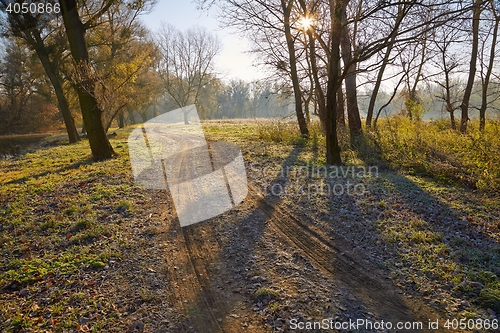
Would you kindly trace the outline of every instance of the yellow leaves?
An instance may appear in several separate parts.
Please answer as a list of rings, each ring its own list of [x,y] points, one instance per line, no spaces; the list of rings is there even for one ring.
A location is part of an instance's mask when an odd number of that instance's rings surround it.
[[[139,67],[137,64],[133,63],[121,63],[116,65],[115,69],[115,73],[116,75],[114,79],[117,81],[121,80],[126,79],[130,82],[134,82],[137,78],[137,74]]]

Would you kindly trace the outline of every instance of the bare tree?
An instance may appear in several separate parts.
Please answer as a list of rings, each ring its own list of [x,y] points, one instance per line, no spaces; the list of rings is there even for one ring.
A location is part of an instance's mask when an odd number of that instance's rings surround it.
[[[307,81],[307,70],[301,73],[301,69],[307,68],[300,61],[305,56],[304,47],[299,42],[303,33],[299,28],[298,16],[299,8],[295,0],[223,0],[210,2],[202,0],[197,1],[201,4],[209,4],[216,3],[220,9],[221,22],[224,26],[237,28],[244,35],[249,36],[254,45],[253,50],[260,54],[261,64],[271,69],[270,80],[283,82],[291,86],[295,103],[295,112],[301,133],[304,137],[308,135],[307,123],[305,118],[303,106],[303,92],[312,90]]]
[[[315,94],[315,103],[317,106],[317,114],[325,130],[326,118],[326,103],[324,83],[322,82],[320,73],[322,69],[318,63],[318,59],[323,61],[323,67],[326,67],[327,60],[322,58],[322,56],[319,52],[316,43],[318,42],[322,43],[323,39],[319,34],[320,17],[319,12],[324,13],[322,6],[320,1],[313,1],[312,3],[308,3],[304,0],[299,0],[302,17],[312,21],[311,24],[301,27],[305,30],[307,37],[307,42],[305,46],[306,50],[308,49],[307,55],[309,68],[308,69],[311,87]],[[328,48],[326,45],[322,48],[324,52],[329,52]],[[339,98],[342,93],[342,88],[339,86]],[[343,120],[343,105],[338,109],[342,108],[342,122]]]
[[[290,58],[290,50],[283,50],[283,45],[289,45],[290,38],[283,40],[284,31],[280,29],[284,15],[283,10],[290,7],[277,5],[278,1],[222,0],[217,1],[197,0],[200,4],[215,3],[221,6],[227,25],[236,27],[246,32],[254,41],[258,50],[267,56],[270,65],[274,64],[276,69],[283,71],[289,70],[291,59],[295,59],[301,84],[308,90],[314,85],[320,118],[325,125],[327,149],[327,164],[340,164],[340,153],[336,136],[338,107],[337,95],[345,79],[350,131],[353,137],[362,132],[356,93],[357,86],[355,75],[380,69],[380,65],[373,59],[384,50],[387,57],[386,65],[391,61],[391,50],[398,46],[398,50],[403,50],[402,45],[412,42],[412,65],[408,64],[404,71],[411,70],[413,74],[401,75],[413,100],[417,100],[419,84],[424,77],[424,68],[428,58],[427,47],[428,39],[435,27],[445,24],[447,20],[457,18],[471,8],[463,5],[463,0],[450,1],[422,0],[405,1],[353,0],[297,0],[298,6],[289,1],[284,3],[291,6],[290,19],[290,34],[295,37],[295,57]],[[302,35],[300,21],[311,20],[316,21],[307,30],[308,43],[299,43]],[[337,59],[338,46],[342,49],[342,59]],[[321,102],[325,102],[324,113]],[[382,70],[381,77],[385,77]]]
[[[404,81],[405,86],[401,93],[405,99],[405,105],[407,116],[412,120],[420,120],[423,112],[422,101],[420,94],[419,87],[421,83],[425,78],[425,68],[430,56],[429,39],[434,31],[431,27],[431,20],[433,13],[432,11],[426,9],[416,12],[417,16],[424,24],[420,29],[420,31],[416,31],[417,38],[413,41],[404,43],[399,46],[403,49],[400,53],[401,62],[405,80]]]
[[[340,51],[342,27],[342,18],[346,8],[347,1],[336,1],[330,0],[330,9],[331,29],[330,34],[331,38],[330,47],[330,62],[328,70],[328,81],[326,99],[325,135],[326,143],[326,157],[328,165],[340,165],[342,162],[340,154],[340,148],[337,133],[337,93],[341,85],[342,79],[340,75],[341,56]]]
[[[480,130],[483,131],[486,123],[486,110],[488,106],[488,98],[490,82],[494,67],[498,34],[500,19],[500,8],[500,4],[496,3],[492,0],[488,0],[489,8],[489,12],[492,17],[493,25],[489,27],[485,37],[481,44],[480,60],[481,60],[480,64],[481,70],[480,69],[481,78],[481,104],[479,109],[480,119]],[[490,42],[489,49],[489,58],[486,65],[485,62],[485,54],[487,51],[487,45],[488,41]]]
[[[373,127],[376,128],[378,120],[383,110],[390,105],[393,100],[396,96],[399,88],[402,83],[406,78],[406,74],[403,74],[398,81],[393,90],[392,93],[387,101],[381,106],[377,112],[374,120],[373,121]]]
[[[466,132],[469,119],[469,104],[472,91],[474,83],[476,72],[477,61],[479,44],[479,30],[480,18],[484,1],[485,0],[473,0],[474,2],[472,8],[472,43],[470,63],[468,78],[466,87],[464,93],[463,99],[461,105],[461,117],[460,130],[462,133]]]
[[[221,49],[221,45],[216,36],[212,35],[206,30],[199,27],[195,27],[183,32],[168,24],[163,24],[157,35],[157,44],[159,48],[161,56],[158,69],[166,91],[168,95],[179,108],[192,104],[197,104],[203,87],[213,78],[214,68],[213,69],[214,59]],[[188,115],[184,113],[184,121],[188,124]]]
[[[450,24],[444,25],[438,29],[434,35],[433,43],[436,50],[436,57],[433,57],[432,63],[437,67],[442,74],[442,77],[433,81],[439,86],[441,91],[436,97],[444,102],[444,106],[450,117],[451,125],[452,129],[457,129],[454,112],[460,108],[459,89],[460,91],[460,80],[453,74],[458,74],[463,63],[462,57],[456,51],[458,43],[463,43],[464,36],[464,32],[457,27],[457,21],[451,21]]]
[[[357,63],[353,60],[354,56],[353,55],[356,51],[356,37],[354,36],[357,32],[354,28],[350,34],[350,32],[347,20],[347,14],[346,9],[343,9],[342,16],[341,49],[342,58],[344,65],[345,79],[344,77],[345,85],[345,90],[347,106],[348,123],[350,131],[351,140],[360,135],[362,131],[361,122],[357,98],[357,94],[356,71]],[[346,8],[349,2],[348,0],[343,0],[343,7]],[[358,5],[359,10],[356,15],[358,18],[360,15],[361,5]],[[356,17],[355,22],[358,21]]]
[[[333,106],[337,101],[332,96],[332,86],[338,87],[340,82],[334,82],[339,79],[341,83],[349,74],[349,69],[354,64],[363,64],[357,68],[355,72],[369,71],[380,67],[371,59],[375,55],[387,48],[388,44],[403,45],[415,40],[419,41],[414,48],[415,59],[422,60],[410,68],[415,69],[415,74],[412,82],[408,81],[409,75],[400,76],[408,83],[408,90],[412,95],[416,95],[418,84],[423,76],[423,67],[427,58],[426,45],[428,36],[436,26],[443,25],[450,16],[458,17],[465,9],[457,3],[453,7],[449,1],[417,1],[403,2],[408,5],[405,16],[409,16],[407,22],[403,27],[395,24],[388,29],[379,29],[380,25],[385,25],[387,20],[397,20],[398,17],[391,8],[398,8],[401,2],[377,1],[357,2],[355,14],[345,18],[347,1],[331,0],[330,5],[331,30],[329,36],[329,41],[331,48],[329,55],[327,105],[327,114],[333,111]],[[333,72],[338,64],[335,58],[336,47],[335,43],[341,30],[345,24],[358,24],[352,28],[353,36],[357,46],[352,54],[351,58],[344,57],[344,66],[340,75]],[[337,125],[330,118],[326,134],[327,148],[327,162],[331,163],[335,160],[335,138],[332,131],[328,128]],[[343,19],[344,25],[336,21]],[[446,10],[440,11],[445,6]]]
[[[295,105],[297,118],[302,136],[307,137],[309,134],[306,121],[302,107],[302,95],[297,69],[297,62],[295,48],[295,43],[291,28],[291,15],[295,0],[281,0],[281,5],[283,12],[283,19],[284,31],[288,50],[290,70],[290,74],[292,82],[292,86],[294,91]]]
[[[373,116],[376,100],[384,77],[385,71],[391,60],[391,53],[395,44],[399,29],[408,11],[411,7],[411,4],[407,3],[403,4],[399,4],[397,10],[397,14],[395,22],[390,35],[390,38],[387,44],[384,55],[382,59],[380,67],[377,74],[377,78],[371,95],[367,112],[366,123],[366,127],[371,127],[371,124]]]

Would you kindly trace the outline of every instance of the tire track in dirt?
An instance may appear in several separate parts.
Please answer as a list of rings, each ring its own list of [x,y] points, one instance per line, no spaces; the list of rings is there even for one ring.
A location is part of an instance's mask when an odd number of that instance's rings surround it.
[[[169,252],[164,255],[167,262],[167,279],[169,280],[168,297],[173,307],[181,312],[177,322],[173,328],[174,332],[197,332],[196,327],[196,323],[192,322],[192,318],[196,313],[195,317],[204,322],[207,328],[214,332],[218,332],[218,324],[213,313],[210,310],[208,301],[203,298],[200,299],[199,295],[203,293],[203,286],[200,280],[200,272],[195,267],[191,248],[193,244],[189,244],[183,230],[181,229],[177,219],[172,219],[169,232],[166,233],[165,240],[171,244]],[[200,302],[203,307],[209,311],[198,312],[197,308],[200,308]]]
[[[426,321],[437,317],[434,311],[422,303],[405,298],[384,274],[371,266],[365,268],[361,265],[363,261],[343,250],[341,244],[333,244],[308,226],[312,221],[308,217],[298,218],[296,214],[268,201],[251,188],[243,205],[254,205],[256,213],[261,216],[274,229],[320,268],[327,275],[340,282],[364,305],[379,318],[385,321]],[[217,283],[225,283],[209,265],[220,261],[221,249],[217,242],[208,247],[208,238],[202,233],[203,227],[199,224],[181,228],[176,218],[171,227],[176,248],[174,260],[170,260],[169,276],[177,287],[171,289],[172,298],[179,307],[183,309],[186,316],[178,332],[232,332],[224,328],[223,320],[228,314],[235,301],[233,297],[224,295],[224,288],[216,288]],[[182,153],[178,173],[180,178],[189,179],[191,168],[187,167],[193,162]],[[172,197],[168,196],[173,208]]]
[[[182,262],[182,265],[175,265],[175,261],[170,263],[169,274],[177,287],[171,288],[172,298],[180,309],[183,309],[184,316],[175,332],[204,332],[239,333],[241,329],[236,318],[228,317],[234,305],[241,301],[242,297],[225,288],[226,281],[232,279],[228,272],[217,271],[213,266],[222,261],[221,256],[223,246],[218,242],[214,232],[213,226],[198,223],[181,228],[178,218],[174,218],[171,222],[171,226],[176,256],[176,262]],[[178,149],[182,152],[177,155],[175,174],[181,179],[192,179],[196,177],[195,171],[199,163],[189,152],[191,138],[187,136],[179,136],[157,132],[179,143]],[[181,207],[192,199],[184,193],[174,193],[177,197],[177,202]],[[174,201],[168,188],[167,195],[170,207],[174,207]],[[253,327],[252,332],[263,332],[257,325],[248,325]],[[250,317],[251,313],[240,310],[238,311]],[[185,185],[195,186],[191,183],[186,181]]]
[[[222,302],[216,302],[216,296],[210,287],[209,274],[206,264],[213,261],[214,254],[219,253],[218,249],[204,249],[206,242],[196,234],[193,227],[181,227],[177,218],[172,222],[176,237],[177,254],[183,262],[183,269],[178,268],[171,273],[178,285],[183,287],[172,290],[176,299],[183,301],[177,303],[184,311],[186,319],[178,331],[182,332],[191,331],[224,332],[221,326],[216,309],[223,310]],[[161,133],[166,137],[170,137],[179,143],[179,148],[182,152],[178,156],[178,179],[193,179],[196,166],[192,166],[194,162],[188,152],[190,146],[188,136],[173,136],[166,133]],[[182,206],[183,201],[190,201],[183,193],[176,193],[179,202]],[[170,206],[175,207],[170,191],[166,190]],[[183,290],[180,295],[178,289]],[[185,184],[192,185],[189,181]]]
[[[198,283],[201,287],[196,306],[197,312],[193,317],[197,322],[197,326],[211,332],[226,332],[221,325],[222,320],[225,316],[228,306],[225,298],[221,297],[213,288],[213,281],[208,277],[213,276],[209,264],[217,260],[217,256],[220,252],[220,248],[207,248],[207,240],[200,237],[194,228],[184,227],[182,229],[186,244],[187,251],[194,269]]]
[[[181,228],[177,218],[172,218],[170,222],[170,229],[165,235],[165,240],[171,244],[169,252],[164,255],[167,263],[167,277],[169,281],[168,296],[174,308],[181,310],[181,314],[173,330],[177,332],[225,332],[219,323],[220,315],[226,307],[211,287],[212,281],[208,278],[212,275],[208,264],[212,262],[219,252],[217,248],[207,249],[204,245],[206,240],[200,238],[193,228],[186,227]]]
[[[174,287],[169,288],[172,300],[177,308],[182,310],[183,316],[179,320],[175,332],[212,332],[237,333],[241,332],[242,318],[250,318],[254,314],[249,310],[241,309],[239,305],[244,302],[244,297],[238,293],[233,293],[234,284],[231,286],[226,283],[234,279],[230,268],[238,267],[235,263],[223,258],[222,254],[224,245],[219,243],[213,232],[213,223],[196,224],[181,228],[176,218],[170,221],[172,230],[166,234],[174,248],[175,258],[167,253],[168,277]],[[264,332],[261,326],[256,323],[247,326],[249,332]],[[229,269],[220,271],[216,268],[220,265],[230,265]],[[239,313],[237,317],[230,317],[231,312]]]
[[[358,301],[362,304],[380,320],[395,322],[402,321],[421,321],[425,324],[427,320],[437,318],[436,312],[418,301],[404,298],[383,272],[377,270],[373,267],[364,267],[359,265],[360,259],[349,254],[340,247],[333,244],[308,226],[308,217],[299,218],[293,213],[277,205],[272,204],[252,190],[243,204],[256,207],[255,214],[262,217],[272,229],[300,251],[328,276],[337,281],[354,295]],[[222,278],[209,265],[220,261],[221,248],[217,241],[210,242],[213,236],[209,225],[194,225],[182,228],[175,222],[178,233],[177,246],[186,266],[182,271],[175,270],[175,274],[183,273],[176,280],[183,288],[183,295],[176,295],[182,302],[178,303],[188,315],[180,332],[239,332],[238,327],[230,326],[225,318],[233,309],[239,295],[228,295],[224,287],[216,288],[219,283],[224,283]]]
[[[253,188],[250,194],[261,202],[260,209],[265,212],[267,219],[273,226],[275,230],[283,235],[306,255],[312,261],[318,265],[322,270],[348,287],[351,292],[375,314],[381,319],[394,322],[401,321],[414,321],[419,320],[427,324],[427,319],[434,319],[439,318],[435,311],[421,302],[412,299],[404,298],[386,275],[373,267],[362,267],[362,260],[352,256],[345,250],[335,245],[306,225],[306,223],[310,225],[312,221],[302,221],[294,213],[276,205],[271,204]]]

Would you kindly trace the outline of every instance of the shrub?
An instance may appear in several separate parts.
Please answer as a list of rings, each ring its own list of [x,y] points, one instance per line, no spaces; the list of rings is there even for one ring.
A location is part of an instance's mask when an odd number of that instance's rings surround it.
[[[415,123],[404,117],[397,116],[380,122],[375,132],[365,137],[372,141],[370,145],[378,147],[382,159],[389,162],[392,167],[405,170],[410,173],[416,172],[430,176],[442,181],[458,183],[472,188],[476,188],[487,191],[497,191],[500,187],[500,164],[498,158],[500,154],[500,124],[490,121],[483,132],[479,131],[477,122],[472,122],[468,132],[464,134],[451,130],[440,122],[421,122]]]

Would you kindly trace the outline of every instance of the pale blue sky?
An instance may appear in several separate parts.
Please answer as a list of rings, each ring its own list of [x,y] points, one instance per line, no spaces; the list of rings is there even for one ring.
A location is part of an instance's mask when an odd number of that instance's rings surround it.
[[[262,78],[264,75],[252,66],[252,57],[244,52],[249,49],[249,42],[241,37],[233,30],[224,29],[220,28],[218,24],[215,10],[210,10],[210,12],[201,12],[196,9],[196,5],[189,0],[159,0],[156,6],[150,14],[142,16],[141,19],[151,31],[156,31],[160,26],[162,21],[169,23],[182,30],[185,30],[196,25],[205,27],[213,33],[218,35],[223,45],[223,49],[220,55],[216,59],[216,69],[225,80],[239,78],[248,81]]]

